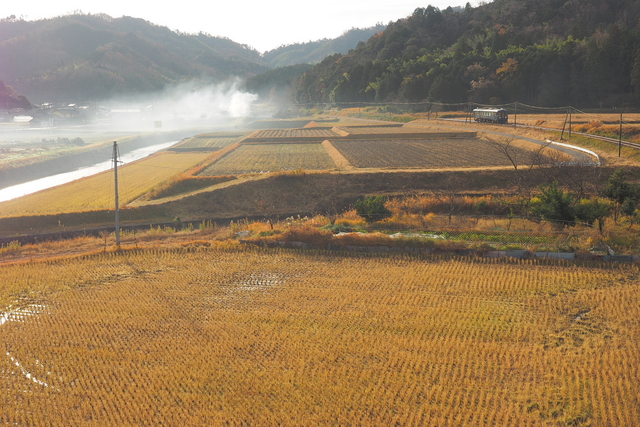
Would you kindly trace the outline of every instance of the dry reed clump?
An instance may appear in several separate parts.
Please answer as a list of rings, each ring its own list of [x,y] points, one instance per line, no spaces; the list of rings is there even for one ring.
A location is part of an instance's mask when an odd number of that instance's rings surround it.
[[[395,246],[399,243],[397,239],[393,239],[388,235],[378,232],[373,232],[371,233],[350,233],[333,236],[331,240],[331,244],[343,247],[348,246]]]
[[[432,213],[424,215],[414,214],[394,213],[391,217],[383,219],[377,223],[383,228],[391,230],[419,230],[427,228],[431,225],[435,214]]]
[[[5,245],[1,245],[0,248],[0,257],[11,256],[16,255],[21,253],[23,249],[22,245],[19,241],[15,240],[17,241],[12,241],[9,243]]]
[[[343,226],[351,228],[358,228],[365,227],[367,224],[365,220],[361,217],[357,215],[355,209],[351,209],[344,212],[336,218],[335,223],[337,225]]]
[[[274,224],[270,221],[253,221],[255,222],[248,223],[246,229],[251,234],[269,233],[274,230]]]
[[[305,224],[303,225],[292,227],[280,234],[273,236],[273,240],[288,242],[303,242],[315,247],[325,247],[332,239],[333,235],[331,231],[325,230]]]
[[[425,215],[431,213],[441,214],[444,213],[454,212],[458,215],[463,214],[482,214],[507,215],[514,206],[512,198],[506,197],[499,198],[489,195],[471,197],[451,194],[442,194],[432,193],[430,194],[421,194],[404,197],[393,198],[387,202],[386,207],[395,212],[402,212],[408,214],[416,214]]]

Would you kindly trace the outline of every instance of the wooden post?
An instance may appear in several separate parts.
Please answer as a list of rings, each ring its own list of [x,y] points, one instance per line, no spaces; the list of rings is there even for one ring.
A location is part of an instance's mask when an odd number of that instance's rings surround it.
[[[518,105],[517,101],[513,104],[515,104],[514,121],[514,128],[518,127],[517,126],[517,103]]]

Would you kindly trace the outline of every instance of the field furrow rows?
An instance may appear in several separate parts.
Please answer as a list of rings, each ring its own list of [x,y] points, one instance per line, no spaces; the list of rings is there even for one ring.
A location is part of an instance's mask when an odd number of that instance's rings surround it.
[[[461,260],[443,258],[347,256],[328,253],[190,247],[173,249],[138,250],[0,267],[0,300],[4,306],[0,336],[6,356],[0,357],[0,421],[6,424],[50,425],[107,424],[189,424],[324,425],[328,423],[375,425],[548,425],[549,421],[567,425],[632,425],[639,415],[636,403],[640,374],[636,362],[640,356],[639,289],[631,278],[636,277],[638,266],[586,267],[525,261]],[[561,341],[552,337],[579,325],[582,341]],[[583,329],[596,315],[600,326]]]

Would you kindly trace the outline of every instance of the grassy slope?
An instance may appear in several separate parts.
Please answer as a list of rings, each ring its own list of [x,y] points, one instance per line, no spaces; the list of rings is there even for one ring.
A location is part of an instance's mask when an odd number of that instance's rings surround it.
[[[175,198],[169,201],[160,200],[146,205],[121,211],[121,221],[132,223],[146,223],[152,221],[170,221],[177,217],[187,220],[214,219],[325,213],[333,206],[341,209],[348,207],[364,194],[409,194],[432,191],[447,193],[501,193],[513,186],[513,172],[508,169],[487,170],[411,172],[410,171],[321,173],[300,175],[274,175],[251,179],[240,179],[222,183],[215,191],[204,190],[190,196]],[[111,223],[113,214],[108,211],[91,211],[91,212],[0,218],[0,235],[8,236],[39,231],[62,231],[61,224],[65,226],[64,230],[79,229]],[[614,169],[604,169],[603,176],[607,176]]]

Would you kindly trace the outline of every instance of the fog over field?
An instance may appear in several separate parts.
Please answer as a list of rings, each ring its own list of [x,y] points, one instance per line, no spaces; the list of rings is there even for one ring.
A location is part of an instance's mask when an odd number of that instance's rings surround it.
[[[128,96],[120,98],[115,98],[106,102],[114,107],[121,105],[130,106],[135,105],[154,109],[153,113],[159,118],[202,119],[214,119],[247,117],[252,115],[251,104],[258,99],[257,95],[241,91],[239,88],[241,80],[235,79],[230,81],[214,84],[203,84],[195,82],[186,82],[175,86],[171,86],[158,93]]]
[[[111,141],[119,141],[120,155],[148,147],[167,148],[166,144],[203,132],[228,130],[242,126],[249,117],[257,118],[251,107],[257,96],[240,90],[240,80],[236,79],[217,84],[185,83],[169,87],[160,92],[115,98],[87,105],[78,104],[75,108],[76,118],[68,120],[60,119],[51,113],[55,109],[43,109],[24,113],[33,117],[32,124],[18,125],[14,123],[0,124],[0,189],[4,188],[0,195],[0,200],[6,200],[59,184],[52,176],[60,174],[80,177],[69,173],[79,168],[87,168],[108,161],[111,156]],[[30,187],[16,186],[35,180]],[[21,165],[31,165],[20,170],[14,170]],[[58,108],[63,113],[67,112],[69,107]]]

